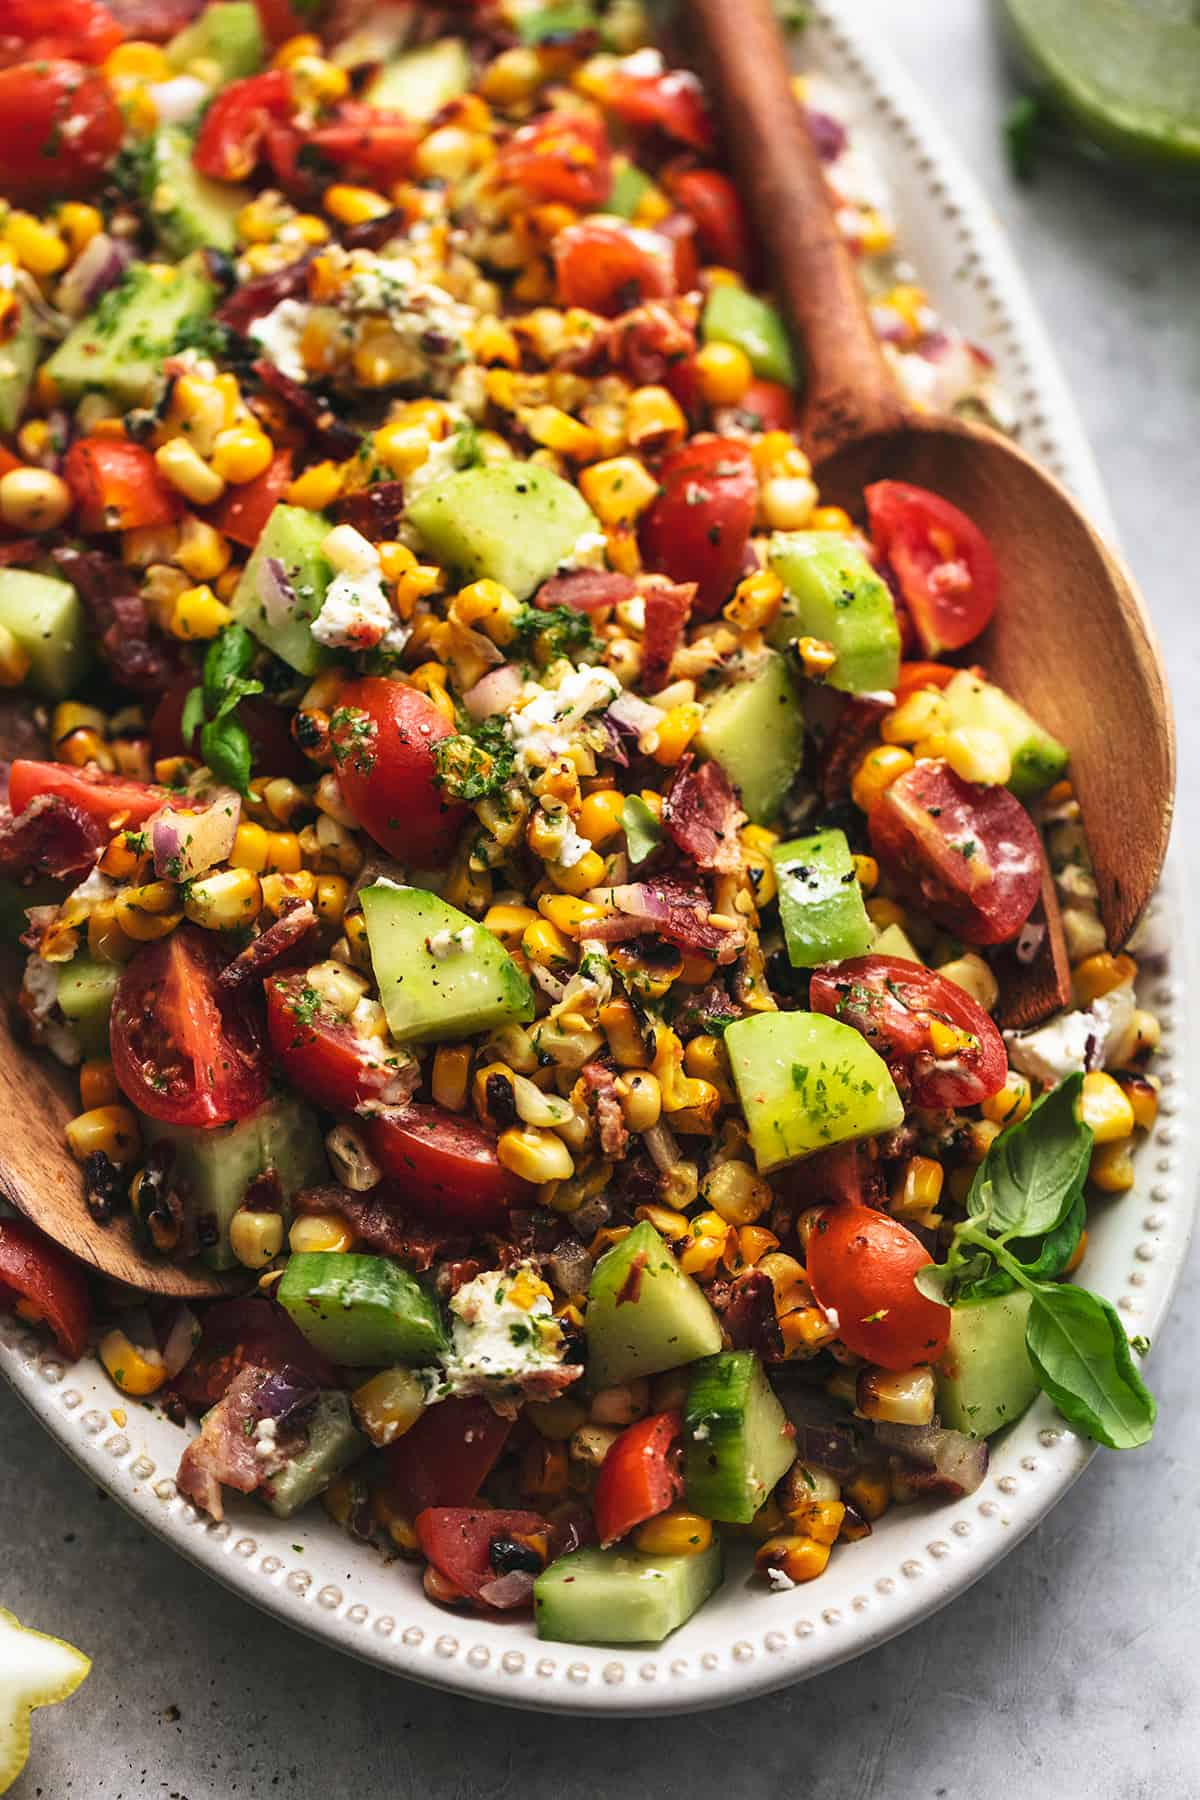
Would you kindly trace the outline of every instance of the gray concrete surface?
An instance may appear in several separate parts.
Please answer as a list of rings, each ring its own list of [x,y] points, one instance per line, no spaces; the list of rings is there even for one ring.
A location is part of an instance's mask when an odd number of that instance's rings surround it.
[[[1200,1790],[1200,1447],[1196,1430],[1198,1265],[1196,1257],[1151,1366],[1162,1414],[1153,1449],[1128,1459],[1103,1454],[1052,1517],[986,1580],[923,1627],[845,1669],[762,1702],[687,1720],[605,1725],[519,1716],[408,1686],[318,1648],[258,1614],[172,1555],[90,1487],[6,1392],[0,1392],[0,1604],[91,1651],[95,1671],[71,1704],[35,1716],[35,1752],[13,1800],[343,1800],[562,1800],[562,1796],[839,1800],[1079,1800],[1188,1800]],[[1181,725],[1184,776],[1176,848],[1197,869],[1200,721],[1194,700],[1200,640],[1195,621],[1200,338],[1196,331],[1200,244],[1193,225],[1087,171],[1049,167],[1030,191],[1010,187],[998,143],[1006,92],[991,41],[985,0],[875,0],[880,26],[930,93],[1008,224],[1077,394],[1109,487],[1121,532],[1168,646]]]

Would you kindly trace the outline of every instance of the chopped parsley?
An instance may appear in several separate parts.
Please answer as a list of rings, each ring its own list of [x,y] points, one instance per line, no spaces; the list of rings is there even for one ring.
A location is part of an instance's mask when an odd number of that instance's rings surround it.
[[[567,606],[540,609],[527,603],[522,606],[515,622],[515,632],[511,653],[516,656],[528,656],[536,645],[549,661],[564,656],[575,663],[599,659],[603,647],[593,631],[587,615]]]

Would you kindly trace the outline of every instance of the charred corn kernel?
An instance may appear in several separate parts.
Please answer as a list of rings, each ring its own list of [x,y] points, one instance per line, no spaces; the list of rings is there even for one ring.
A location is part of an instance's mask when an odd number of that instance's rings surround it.
[[[823,1545],[831,1546],[836,1542],[842,1527],[846,1509],[844,1503],[839,1500],[812,1498],[802,1501],[788,1512],[789,1519],[798,1534],[808,1537]]]
[[[835,1339],[836,1331],[821,1309],[812,1304],[803,1304],[784,1312],[778,1320],[786,1357],[807,1360]]]
[[[626,413],[625,429],[627,439],[632,448],[658,452],[682,442],[687,429],[686,419],[678,403],[667,388],[652,385],[635,389],[629,396]]]
[[[523,1126],[502,1132],[497,1144],[497,1156],[503,1166],[524,1179],[539,1184],[547,1181],[568,1179],[574,1172],[574,1161],[563,1140],[553,1132],[535,1127]]]
[[[959,727],[945,732],[944,756],[949,766],[962,780],[976,784],[1002,786],[1010,779],[1012,771],[1011,754],[1003,737],[997,732],[981,727]]]
[[[650,1203],[637,1208],[635,1214],[636,1220],[649,1222],[660,1235],[672,1242],[680,1241],[690,1235],[690,1223],[685,1214],[657,1204]]]
[[[301,869],[295,872],[275,872],[264,875],[261,880],[264,909],[274,916],[278,916],[288,902],[297,899],[315,901],[317,877],[311,870]]]
[[[262,891],[258,876],[247,868],[231,868],[218,871],[193,881],[187,887],[183,910],[189,919],[206,929],[225,931],[253,923],[262,907]]]
[[[471,350],[476,362],[486,366],[501,365],[512,370],[520,368],[521,352],[516,336],[504,321],[493,316],[485,316],[479,320],[470,333]]]
[[[855,855],[852,859],[857,880],[864,893],[870,894],[879,881],[879,867],[875,858],[868,855]]]
[[[209,585],[198,585],[184,591],[176,600],[171,612],[170,627],[172,635],[183,640],[210,640],[232,621],[232,613],[217,597]]]
[[[433,129],[417,147],[414,158],[415,173],[423,179],[450,182],[461,180],[491,154],[489,140],[458,125],[448,124]]]
[[[332,104],[344,98],[349,91],[349,76],[346,70],[318,54],[298,55],[290,65],[292,95],[296,104],[309,107]]]
[[[568,894],[579,897],[603,881],[606,873],[606,865],[603,858],[595,851],[588,851],[575,863],[569,867],[557,861],[546,862],[546,872],[557,888]]]
[[[31,666],[31,658],[7,626],[0,626],[0,687],[18,687],[25,679]]]
[[[264,827],[253,823],[238,825],[229,859],[233,867],[261,873],[267,868],[268,834]]]
[[[930,1043],[935,1056],[939,1058],[951,1058],[960,1055],[963,1051],[973,1046],[974,1040],[971,1034],[949,1024],[935,1016],[931,1016],[928,1025]]]
[[[807,475],[811,474],[811,463],[788,431],[774,430],[763,434],[752,446],[752,456],[756,472],[761,482],[776,474]]]
[[[323,48],[320,38],[313,34],[301,33],[286,39],[276,51],[271,66],[282,69],[289,69],[302,58],[320,56]]]
[[[534,922],[537,916],[530,907],[512,904],[498,904],[492,906],[485,915],[483,921],[484,928],[498,938],[508,950],[512,951],[520,946],[522,935],[527,926]]]
[[[1148,1131],[1153,1128],[1157,1118],[1159,1100],[1158,1089],[1155,1082],[1143,1076],[1123,1073],[1118,1079],[1121,1087],[1132,1108],[1136,1127]]]
[[[727,1224],[741,1227],[753,1224],[769,1210],[773,1197],[770,1186],[749,1164],[737,1159],[731,1159],[714,1166],[705,1178],[701,1191],[703,1199]]]
[[[174,73],[162,48],[155,43],[134,39],[122,43],[115,47],[103,61],[103,72],[111,80],[138,80],[154,83],[167,81]]]
[[[863,1470],[856,1475],[843,1487],[843,1494],[865,1518],[873,1522],[884,1515],[891,1502],[891,1492],[886,1472],[881,1470]]]
[[[586,901],[570,894],[544,894],[538,900],[538,912],[569,940],[588,936],[593,928],[609,915],[609,909],[602,904]]]
[[[511,591],[496,581],[485,578],[469,584],[456,594],[451,605],[453,616],[463,623],[483,630],[497,644],[503,646],[512,641],[521,612],[521,605]]]
[[[912,692],[897,708],[884,716],[879,725],[880,735],[886,743],[910,746],[917,744],[934,733],[943,733],[948,727],[948,708],[941,692],[930,687]]]
[[[794,1257],[784,1252],[771,1252],[761,1259],[759,1266],[772,1282],[776,1298],[777,1310],[795,1297],[797,1288],[806,1283],[805,1267]],[[805,1285],[803,1291],[808,1293]]]
[[[230,1223],[230,1247],[237,1260],[242,1266],[252,1270],[261,1270],[282,1252],[284,1237],[284,1223],[281,1213],[242,1208],[235,1213]]]
[[[479,93],[487,100],[497,105],[507,107],[529,99],[543,83],[546,73],[542,58],[533,46],[522,46],[504,50],[487,64],[479,79]]]
[[[536,407],[524,417],[523,422],[526,431],[533,441],[575,461],[586,461],[598,455],[599,444],[595,433],[588,426],[557,407],[547,405]]]
[[[112,769],[114,765],[111,755],[96,731],[80,729],[70,733],[56,745],[57,759],[76,767],[83,767],[93,762],[103,769]]]
[[[831,1545],[810,1536],[798,1535],[782,1535],[768,1538],[757,1551],[755,1557],[756,1568],[763,1573],[774,1572],[796,1585],[818,1578],[825,1571],[831,1552]]]
[[[819,492],[811,478],[805,475],[777,474],[770,477],[763,483],[759,495],[759,513],[763,524],[770,530],[796,530],[806,528]]]
[[[88,916],[87,931],[89,953],[97,960],[111,962],[123,962],[129,960],[137,948],[136,942],[127,936],[116,922],[113,902],[100,902]]]
[[[962,956],[938,967],[938,974],[951,981],[969,996],[985,1011],[990,1013],[996,1006],[999,996],[999,987],[996,977],[989,964],[977,953],[967,952]]]
[[[354,1242],[354,1236],[346,1222],[339,1214],[306,1214],[294,1219],[288,1233],[288,1248],[294,1253],[318,1252],[339,1253],[349,1251]]]
[[[771,1232],[762,1226],[752,1225],[743,1227],[738,1231],[738,1249],[741,1263],[747,1267],[757,1266],[761,1259],[779,1246],[779,1239]]]
[[[574,968],[575,954],[570,943],[549,920],[535,916],[526,927],[521,938],[521,950],[532,964],[560,973]]]
[[[340,223],[349,226],[359,225],[384,216],[393,210],[390,200],[378,191],[346,184],[334,184],[325,190],[322,203],[326,211]]]
[[[355,912],[344,917],[342,922],[348,950],[354,967],[370,973],[372,967],[369,942],[364,915],[360,912]]]
[[[73,504],[71,490],[58,475],[48,470],[34,467],[19,467],[11,469],[0,478],[0,516],[4,522],[18,531],[38,533],[54,529],[65,520]]]
[[[72,258],[77,257],[87,245],[103,228],[103,216],[97,208],[89,204],[77,202],[67,202],[58,207],[57,220],[60,229],[66,237]]]
[[[658,483],[641,462],[630,456],[617,456],[593,463],[580,472],[578,486],[603,525],[612,526],[636,520],[658,495]]]
[[[53,462],[57,455],[57,437],[54,427],[46,419],[31,419],[22,425],[17,435],[17,448],[27,462],[42,465],[47,461]]]
[[[618,1066],[624,1069],[648,1067],[650,1060],[636,1015],[630,1002],[623,997],[612,1000],[601,1007],[599,1013],[599,1024],[607,1039],[609,1048]]]
[[[274,456],[274,446],[270,438],[260,430],[250,425],[235,425],[219,433],[214,444],[211,460],[211,469],[223,481],[236,485],[244,484],[255,479],[269,467]]]
[[[1134,1014],[1133,1029],[1133,1039],[1129,1053],[1130,1058],[1139,1059],[1147,1056],[1157,1049],[1161,1041],[1161,1026],[1157,1016],[1143,1009],[1137,1009]]]
[[[353,1391],[351,1398],[357,1421],[376,1447],[384,1447],[404,1435],[417,1421],[425,1408],[427,1391],[425,1384],[411,1369],[397,1367],[380,1371]]]
[[[966,1128],[963,1147],[968,1161],[977,1163],[982,1161],[1000,1133],[1000,1126],[988,1119],[972,1120]]]
[[[659,1123],[662,1111],[662,1095],[657,1077],[651,1071],[634,1069],[619,1077],[614,1086],[629,1131],[639,1134],[651,1129]]]
[[[376,1488],[371,1497],[371,1509],[374,1520],[386,1533],[397,1549],[410,1554],[419,1549],[419,1542],[414,1526],[409,1518],[397,1511],[382,1488]]]
[[[1104,1071],[1093,1071],[1085,1074],[1082,1084],[1081,1113],[1083,1120],[1092,1130],[1096,1145],[1106,1145],[1129,1137],[1135,1129],[1136,1122],[1132,1102],[1113,1076]]]
[[[724,1104],[731,1105],[735,1099],[727,1055],[720,1038],[702,1033],[689,1041],[684,1052],[684,1066],[688,1074],[704,1080],[718,1089]]]
[[[35,276],[43,277],[55,274],[65,267],[69,259],[67,244],[58,232],[29,213],[17,210],[9,213],[4,226],[4,238],[16,254],[23,267]]]
[[[235,218],[235,227],[239,240],[244,244],[264,244],[273,241],[286,215],[277,204],[271,204],[266,198],[258,197],[240,208]]]
[[[342,875],[318,875],[314,903],[319,917],[325,925],[336,926],[342,923],[350,892],[349,883]]]
[[[191,443],[185,437],[177,436],[170,439],[155,451],[155,460],[161,474],[168,483],[195,505],[207,505],[219,499],[226,489],[224,479],[205,463]]]
[[[267,832],[266,837],[266,856],[265,867],[268,872],[295,874],[301,870],[303,861],[299,840],[296,834],[288,832]]]
[[[914,766],[914,758],[905,748],[892,745],[879,745],[868,751],[859,764],[851,781],[851,795],[856,807],[867,813],[894,780]]]
[[[703,708],[696,702],[685,702],[671,708],[664,715],[661,723],[646,734],[643,745],[650,739],[649,751],[655,762],[664,767],[673,767],[679,762],[699,730],[703,717]]]
[[[471,1047],[465,1044],[444,1044],[439,1046],[434,1056],[431,1080],[431,1091],[434,1102],[448,1111],[455,1113],[465,1111],[471,1062]]]
[[[1098,1144],[1092,1154],[1089,1173],[1091,1182],[1103,1192],[1116,1193],[1128,1191],[1134,1184],[1134,1167],[1130,1152],[1128,1137]]]
[[[938,1160],[923,1156],[913,1156],[906,1162],[893,1183],[890,1208],[894,1216],[904,1219],[912,1219],[932,1228],[931,1218],[940,1200],[944,1181],[944,1170]]]
[[[154,941],[170,934],[182,920],[183,912],[177,906],[177,891],[172,883],[157,881],[121,890],[114,899],[114,915],[117,923],[126,935],[140,942]]]
[[[638,1527],[634,1534],[634,1546],[639,1552],[650,1555],[692,1555],[704,1553],[712,1544],[713,1530],[711,1522],[699,1515],[682,1509],[670,1509]]]
[[[985,1119],[1002,1126],[1019,1123],[1028,1114],[1032,1101],[1032,1089],[1029,1080],[1020,1071],[1009,1068],[1003,1086],[981,1103],[980,1110]]]
[[[581,805],[578,821],[578,830],[595,847],[603,846],[622,832],[622,816],[626,797],[614,788],[598,790],[586,796]]]
[[[1087,957],[1076,966],[1072,973],[1072,983],[1075,1001],[1081,1007],[1088,1007],[1092,1002],[1122,985],[1132,982],[1137,972],[1136,962],[1126,954],[1113,955],[1105,951]]]
[[[135,1161],[141,1150],[141,1135],[136,1113],[126,1105],[107,1104],[82,1112],[66,1124],[65,1133],[68,1145],[74,1157],[81,1163],[91,1154],[101,1151],[119,1166],[126,1166]]]
[[[765,630],[775,619],[779,611],[784,591],[782,582],[771,571],[762,570],[747,576],[738,585],[733,596],[723,609],[723,616],[732,624],[742,630]]]
[[[85,1060],[80,1066],[80,1097],[85,1113],[103,1107],[121,1104],[121,1094],[116,1082],[111,1061],[105,1057]]]
[[[829,642],[809,636],[804,636],[796,640],[795,648],[805,674],[812,679],[820,679],[832,669],[837,660],[837,653]]]
[[[291,482],[285,494],[288,504],[319,512],[333,503],[341,492],[343,481],[341,466],[331,461],[324,461],[313,465],[304,471]]]
[[[113,1382],[121,1391],[135,1397],[146,1396],[161,1388],[167,1379],[167,1370],[160,1352],[154,1348],[135,1345],[120,1328],[114,1328],[104,1335],[98,1347],[99,1358]]]
[[[679,1265],[683,1272],[700,1281],[705,1281],[712,1278],[720,1264],[726,1247],[726,1238],[722,1237],[692,1237],[680,1252]]]
[[[810,517],[810,528],[816,531],[852,534],[855,529],[854,522],[843,508],[835,506],[817,506]]]
[[[736,406],[753,380],[753,369],[748,357],[740,347],[729,343],[711,342],[700,347],[693,360],[701,395],[710,408]]]
[[[175,552],[175,561],[197,582],[211,581],[224,572],[230,562],[232,553],[230,541],[206,522],[189,515],[183,522]]]
[[[942,760],[945,754],[945,732],[934,732],[912,746],[912,753],[915,760]]]

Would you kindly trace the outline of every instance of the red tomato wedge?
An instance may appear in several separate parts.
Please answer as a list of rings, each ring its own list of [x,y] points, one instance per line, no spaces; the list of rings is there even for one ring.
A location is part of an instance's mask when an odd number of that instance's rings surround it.
[[[752,431],[792,430],[796,422],[796,409],[792,390],[782,383],[757,379],[749,385],[738,402],[736,410],[740,422]]]
[[[263,473],[250,482],[230,488],[209,515],[215,528],[237,543],[251,549],[255,546],[275,505],[282,497],[292,478],[292,451],[284,449],[278,452]]]
[[[310,1345],[285,1312],[268,1299],[256,1296],[217,1302],[204,1308],[201,1336],[192,1356],[171,1385],[192,1411],[202,1412],[221,1399],[237,1374],[247,1365],[278,1372],[290,1365],[328,1389],[338,1385],[335,1368]]]
[[[115,1077],[123,1093],[142,1113],[171,1123],[209,1128],[245,1117],[266,1099],[268,1070],[258,1018],[244,996],[232,997],[218,987],[216,978],[226,959],[213,933],[185,923],[168,936],[141,949],[124,969],[115,994],[111,1018],[111,1051]]]
[[[532,1189],[499,1162],[494,1138],[472,1118],[450,1113],[435,1105],[415,1103],[400,1112],[374,1114],[360,1124],[373,1159],[400,1190],[412,1211],[437,1224],[467,1231],[483,1231],[504,1225],[509,1206],[528,1204]]]
[[[581,209],[596,208],[608,198],[612,183],[612,166],[607,134],[601,121],[579,113],[552,112],[518,129],[500,151],[496,166],[501,180],[520,186],[537,201],[559,201]]]
[[[678,1449],[682,1434],[682,1418],[678,1411],[666,1411],[641,1420],[628,1427],[613,1444],[600,1467],[593,1496],[593,1512],[601,1544],[607,1546],[624,1537],[638,1525],[666,1510],[684,1490]]]
[[[642,69],[639,65],[643,58],[637,57],[618,65],[605,82],[603,101],[625,124],[644,129],[656,128],[675,140],[701,152],[712,149],[714,141],[714,130],[702,87],[694,74],[685,70]]]
[[[757,504],[758,485],[749,445],[740,440],[701,434],[665,457],[659,470],[660,494],[643,517],[640,534],[642,554],[648,569],[665,574],[678,583],[696,581],[698,588],[693,610],[696,618],[711,618],[720,610],[743,571]]]
[[[417,868],[437,868],[449,858],[469,810],[464,805],[445,801],[437,781],[433,746],[454,731],[437,707],[417,689],[380,677],[368,677],[343,687],[331,719],[331,734],[339,784],[347,806],[364,829],[389,852]]]
[[[728,176],[713,169],[689,169],[671,176],[668,185],[672,197],[694,220],[705,261],[747,276],[751,273],[753,258],[748,224],[738,191]]]
[[[676,245],[659,233],[616,221],[593,219],[565,227],[554,239],[553,248],[558,300],[563,306],[577,306],[608,317],[632,310],[646,300],[671,298],[676,292]]]
[[[76,501],[79,527],[87,533],[122,531],[171,522],[180,512],[180,497],[162,478],[152,453],[140,445],[127,440],[106,438],[81,438],[71,445],[63,462],[63,474]]]
[[[1022,804],[1004,788],[966,783],[942,762],[921,760],[890,785],[872,807],[867,821],[873,852],[898,889],[965,942],[981,945],[1008,942],[1017,936],[1040,895],[1044,853],[1037,828]]]
[[[963,512],[931,491],[906,483],[882,480],[864,489],[874,546],[892,568],[922,646],[929,657],[965,646],[985,629],[995,611],[998,577],[994,556],[985,535]]]
[[[888,1065],[902,1093],[918,1108],[940,1108],[975,1105],[999,1091],[1007,1075],[1007,1058],[1001,1035],[988,1014],[955,983],[920,965],[895,957],[866,955],[814,970],[810,985],[810,1009],[835,1018],[859,1031]],[[959,1034],[960,1042],[948,1053],[938,1054],[931,1040],[930,1020],[939,1021]]]
[[[125,126],[108,83],[100,73],[76,61],[40,59],[0,69],[0,190],[11,203],[35,205],[52,197],[85,195],[99,186],[105,170],[121,144]]]
[[[233,82],[222,90],[205,112],[193,154],[194,165],[203,174],[218,180],[243,181],[253,173],[264,147],[270,126],[290,123],[294,111],[290,78],[285,70],[275,69]]]
[[[55,57],[98,66],[128,33],[99,0],[31,0],[0,0],[0,56],[5,64],[12,62],[35,63]]]
[[[427,1508],[416,1517],[415,1526],[421,1550],[442,1576],[463,1594],[506,1611],[526,1608],[532,1604],[532,1583],[520,1584],[505,1605],[490,1599],[486,1590],[500,1580],[491,1560],[492,1545],[505,1540],[533,1538],[546,1545],[549,1527],[538,1513],[516,1510],[456,1508]]]
[[[913,1233],[887,1214],[853,1203],[825,1209],[807,1243],[807,1275],[815,1297],[829,1314],[841,1341],[853,1352],[886,1369],[901,1370],[938,1359],[946,1347],[950,1325],[950,1308],[923,1297],[912,1281],[917,1271],[931,1262],[930,1253]]]
[[[941,689],[948,685],[953,676],[960,672],[958,666],[939,662],[915,660],[901,662],[899,676],[895,689],[897,704],[915,692],[928,687]]]
[[[258,696],[249,696],[238,704],[238,720],[248,733],[251,742],[256,779],[283,776],[300,783],[312,780],[313,766],[293,739],[288,726],[289,712]],[[187,695],[196,684],[195,677],[185,676],[166,690],[152,715],[150,723],[151,748],[155,759],[184,753],[197,754],[198,727],[186,744],[182,734],[182,714]]]
[[[384,1099],[396,1081],[395,1061],[386,1056],[381,1042],[359,1038],[348,1021],[320,999],[302,971],[268,976],[264,984],[267,1007],[267,1028],[271,1048],[289,1082],[307,1097],[328,1110],[353,1111],[362,1101]]]
[[[73,1360],[81,1356],[86,1348],[90,1309],[86,1282],[80,1266],[60,1247],[23,1218],[0,1218],[0,1308],[15,1308],[26,1321],[46,1323],[64,1354]]]
[[[381,1453],[384,1466],[383,1490],[391,1505],[410,1522],[430,1507],[468,1507],[505,1447],[513,1421],[499,1417],[483,1397],[449,1398],[428,1408],[400,1440]]]
[[[54,794],[70,802],[108,831],[114,831],[122,826],[139,827],[161,809],[168,797],[166,789],[118,775],[63,764],[20,759],[12,764],[9,774],[8,803],[14,814],[19,814],[38,794]]]

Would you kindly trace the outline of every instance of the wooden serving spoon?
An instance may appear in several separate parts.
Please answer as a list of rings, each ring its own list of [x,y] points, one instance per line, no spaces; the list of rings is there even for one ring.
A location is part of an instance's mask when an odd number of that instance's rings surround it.
[[[807,355],[802,433],[823,498],[862,516],[863,486],[886,476],[930,488],[963,509],[991,539],[1001,574],[1000,604],[977,652],[991,674],[1071,749],[1071,777],[1085,821],[1108,943],[1115,951],[1125,944],[1160,876],[1170,830],[1175,778],[1174,729],[1161,655],[1146,611],[1127,571],[1066,491],[1011,440],[977,423],[913,411],[902,398],[871,322],[857,269],[838,229],[821,165],[793,90],[787,53],[769,0],[691,0],[688,12],[750,216],[765,250],[776,292]],[[1012,1028],[1035,1023],[1070,1000],[1069,968],[1053,884],[1048,873],[1042,887],[1047,936],[1033,963],[1012,964],[1001,1021]]]

